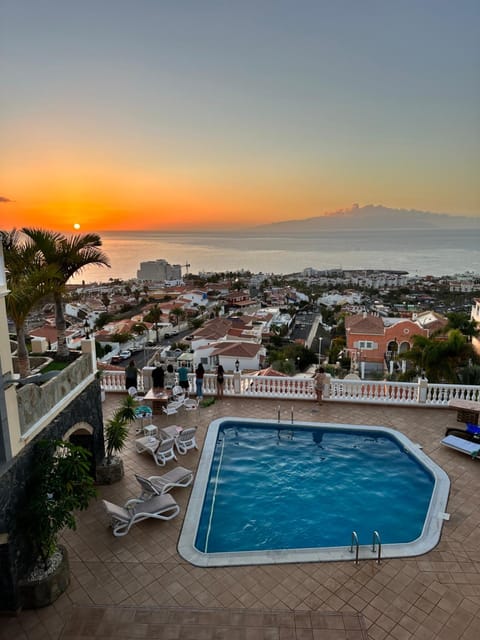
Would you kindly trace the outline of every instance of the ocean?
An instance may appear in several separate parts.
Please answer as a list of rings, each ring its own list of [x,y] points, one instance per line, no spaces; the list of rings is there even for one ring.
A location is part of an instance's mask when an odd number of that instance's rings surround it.
[[[451,275],[468,271],[480,274],[480,233],[476,230],[457,230],[393,229],[378,231],[328,231],[314,237],[305,234],[267,237],[241,232],[207,234],[203,233],[172,234],[155,231],[119,232],[101,232],[104,250],[111,262],[111,269],[96,267],[88,268],[71,282],[105,282],[112,278],[126,280],[134,278],[141,261],[164,259],[173,264],[189,265],[190,273],[238,270],[242,269],[258,272],[282,274],[298,272],[307,267],[318,269],[385,269],[406,271],[413,275]]]

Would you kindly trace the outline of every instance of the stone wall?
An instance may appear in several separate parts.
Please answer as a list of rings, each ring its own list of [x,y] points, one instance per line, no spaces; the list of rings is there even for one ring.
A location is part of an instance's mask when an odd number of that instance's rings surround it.
[[[15,523],[18,506],[25,498],[25,488],[32,462],[34,447],[37,441],[45,438],[63,439],[64,434],[77,424],[81,423],[90,425],[93,430],[92,442],[95,464],[99,463],[104,456],[103,419],[99,380],[95,380],[78,396],[34,439],[4,468],[0,469],[0,612],[13,612],[21,608],[17,588],[17,583],[27,569],[28,550],[21,538],[15,535]]]
[[[40,386],[33,384],[29,384],[17,391],[20,424],[23,434],[27,433],[29,428],[33,426],[41,417],[46,415],[57,405],[62,402],[66,396],[86,379],[88,375],[93,373],[91,355],[85,354],[64,369],[54,378]]]

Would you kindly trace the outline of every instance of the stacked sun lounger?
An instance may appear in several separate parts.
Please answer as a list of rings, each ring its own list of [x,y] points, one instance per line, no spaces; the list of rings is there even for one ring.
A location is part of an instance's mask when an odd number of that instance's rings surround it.
[[[441,442],[443,445],[451,448],[471,456],[473,458],[480,457],[480,442],[473,442],[457,436],[453,435],[447,435]]]

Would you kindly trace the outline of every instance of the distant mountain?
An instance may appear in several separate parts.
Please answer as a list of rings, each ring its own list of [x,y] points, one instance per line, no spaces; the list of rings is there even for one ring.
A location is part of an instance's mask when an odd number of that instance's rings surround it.
[[[292,233],[299,234],[310,234],[318,232],[348,230],[357,230],[416,229],[457,229],[471,229],[480,231],[480,216],[476,217],[458,216],[416,210],[396,209],[386,207],[382,205],[374,205],[370,204],[365,206],[354,205],[349,209],[344,209],[326,213],[321,216],[297,220],[292,220],[253,227],[254,231],[261,234],[280,235]]]

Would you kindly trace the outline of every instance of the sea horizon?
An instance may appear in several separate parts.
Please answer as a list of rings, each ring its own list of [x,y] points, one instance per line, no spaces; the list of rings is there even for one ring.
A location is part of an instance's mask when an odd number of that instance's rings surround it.
[[[304,268],[325,269],[364,269],[405,271],[412,275],[440,277],[468,272],[480,273],[480,244],[477,230],[455,229],[328,230],[314,236],[303,233],[296,234],[256,235],[252,230],[229,232],[220,231],[210,232],[191,231],[183,233],[156,231],[99,231],[104,250],[111,262],[111,269],[90,267],[70,282],[105,282],[111,279],[129,280],[135,278],[141,262],[165,258],[169,263],[183,265],[182,273],[191,273],[232,271],[245,270],[282,275],[301,272]]]

